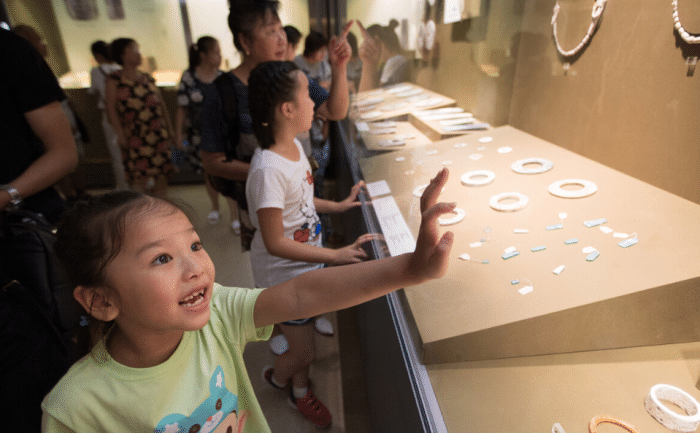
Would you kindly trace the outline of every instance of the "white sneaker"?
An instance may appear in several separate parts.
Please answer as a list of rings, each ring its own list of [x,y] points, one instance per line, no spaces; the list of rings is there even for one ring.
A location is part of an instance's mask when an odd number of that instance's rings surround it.
[[[233,220],[231,224],[231,229],[235,235],[240,235],[241,231],[241,227],[240,222],[239,220]]]
[[[315,328],[320,334],[328,336],[332,336],[334,333],[334,329],[332,324],[329,320],[324,317],[318,317],[315,321]]]
[[[290,349],[289,348],[288,342],[286,338],[282,333],[273,337],[269,341],[269,345],[271,350],[274,355],[280,356]]]
[[[209,223],[209,224],[213,225],[217,224],[220,220],[220,212],[216,210],[212,210],[208,215],[207,219]]]

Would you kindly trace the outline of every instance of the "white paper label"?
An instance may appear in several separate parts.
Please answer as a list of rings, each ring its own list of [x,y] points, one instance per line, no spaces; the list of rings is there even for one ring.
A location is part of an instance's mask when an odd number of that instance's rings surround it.
[[[395,256],[415,251],[415,241],[411,232],[392,195],[374,200],[372,203],[388,248],[391,255]]]
[[[371,198],[377,197],[392,193],[388,184],[385,180],[382,180],[367,184],[366,185],[367,190]]]

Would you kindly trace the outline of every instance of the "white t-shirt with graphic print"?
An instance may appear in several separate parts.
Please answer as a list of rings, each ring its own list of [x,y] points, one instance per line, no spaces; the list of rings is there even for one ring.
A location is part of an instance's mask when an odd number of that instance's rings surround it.
[[[300,156],[298,161],[292,161],[269,150],[256,149],[250,165],[246,186],[246,193],[251,221],[256,230],[251,246],[251,263],[256,287],[269,287],[291,279],[308,271],[321,268],[324,264],[295,261],[271,255],[267,252],[262,237],[257,212],[263,208],[281,208],[285,237],[317,247],[322,247],[321,223],[317,214],[313,200],[314,196],[312,170],[299,141],[294,139]]]

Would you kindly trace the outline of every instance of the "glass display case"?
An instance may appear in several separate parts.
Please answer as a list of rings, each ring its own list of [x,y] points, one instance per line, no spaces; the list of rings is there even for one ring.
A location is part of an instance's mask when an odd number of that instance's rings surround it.
[[[417,35],[415,44],[405,46],[414,66],[408,84],[453,100],[454,113],[433,111],[434,120],[424,121],[426,109],[411,106],[397,116],[361,117],[390,103],[391,87],[358,94],[349,120],[340,125],[348,177],[345,187],[361,179],[369,183],[363,210],[366,230],[382,232],[386,241],[373,247],[377,257],[410,251],[418,229],[420,188],[445,165],[452,173],[442,195],[464,211],[445,216],[443,229],[456,233],[448,275],[440,280],[402,290],[370,306],[361,306],[365,328],[367,363],[380,364],[367,372],[369,393],[377,392],[376,407],[410,385],[415,399],[402,408],[424,420],[407,429],[379,425],[386,431],[583,431],[606,415],[647,432],[672,431],[673,422],[656,420],[671,407],[675,421],[697,423],[700,373],[699,295],[700,281],[700,137],[692,123],[700,113],[700,83],[693,67],[700,50],[695,38],[700,30],[700,3],[681,0],[671,3],[527,0],[498,2],[415,2],[418,13],[411,16],[410,2],[397,32]],[[366,16],[348,16],[371,24],[373,2],[348,2],[348,11],[369,9]],[[666,383],[674,398],[655,400],[653,386]],[[488,129],[453,131],[444,128],[488,122]],[[425,47],[425,34],[435,24],[431,49]],[[478,15],[463,11],[472,4],[479,3]],[[375,335],[388,326],[394,335]],[[374,20],[386,25],[391,15]]]

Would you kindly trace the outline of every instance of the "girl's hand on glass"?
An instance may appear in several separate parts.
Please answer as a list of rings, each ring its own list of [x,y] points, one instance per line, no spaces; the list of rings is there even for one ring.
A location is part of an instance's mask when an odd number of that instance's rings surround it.
[[[364,181],[361,181],[352,187],[350,195],[342,201],[338,202],[340,208],[339,211],[344,212],[351,209],[355,207],[361,206],[362,203],[360,201],[356,201],[359,193],[361,189],[366,188],[366,185]]]
[[[331,265],[342,265],[346,264],[359,263],[367,259],[368,257],[365,251],[363,250],[362,245],[373,240],[381,238],[379,234],[373,234],[365,234],[361,236],[352,244],[342,248],[335,250],[335,257]]]

